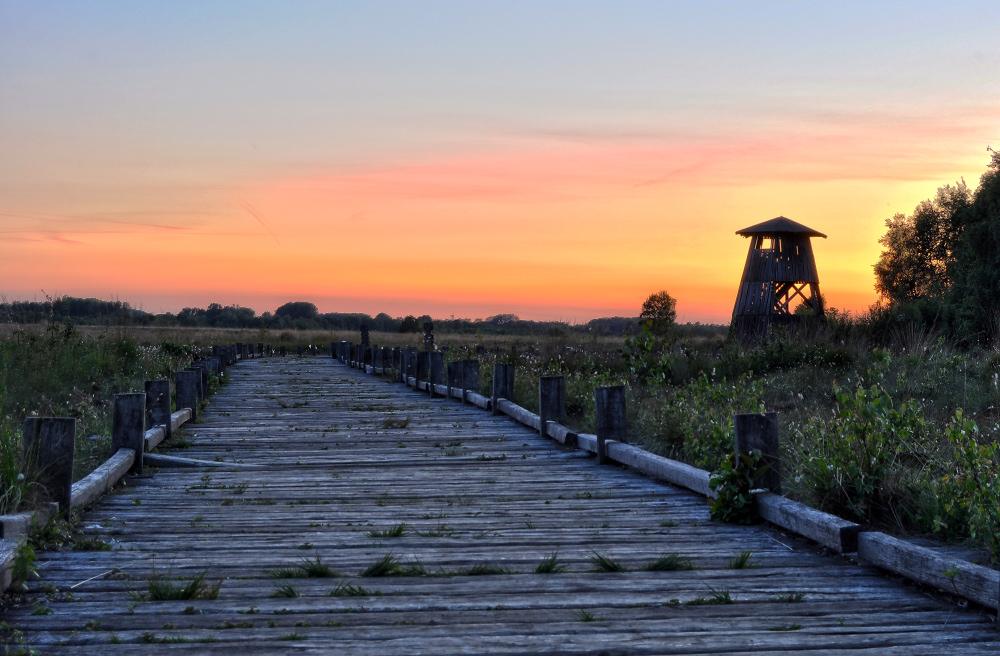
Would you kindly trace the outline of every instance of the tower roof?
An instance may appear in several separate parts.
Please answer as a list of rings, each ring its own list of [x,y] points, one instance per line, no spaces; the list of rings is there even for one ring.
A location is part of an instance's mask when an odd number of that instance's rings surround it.
[[[775,218],[749,227],[736,232],[736,234],[746,237],[759,234],[762,235],[782,233],[791,233],[804,234],[811,237],[811,236],[826,238],[826,235],[806,226],[781,216]]]

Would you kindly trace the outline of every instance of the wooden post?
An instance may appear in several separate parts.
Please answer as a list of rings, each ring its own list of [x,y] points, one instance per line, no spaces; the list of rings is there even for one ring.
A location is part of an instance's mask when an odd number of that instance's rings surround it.
[[[151,427],[158,425],[164,425],[164,440],[168,440],[172,437],[171,422],[171,407],[170,384],[168,379],[145,381],[146,408],[146,424]]]
[[[595,400],[595,418],[597,438],[597,455],[599,464],[607,463],[606,440],[612,440],[627,443],[627,431],[625,391],[623,386],[611,386],[594,388]]]
[[[197,374],[194,378],[194,386],[196,399],[200,402],[203,397],[201,386],[201,378],[199,372],[193,367],[186,367],[183,371]]]
[[[468,359],[462,361],[462,377],[461,381],[462,391],[462,399],[463,403],[468,403],[467,396],[469,391],[479,392],[479,361]]]
[[[24,438],[26,453],[26,461],[32,474],[58,504],[61,512],[68,512],[71,507],[71,500],[76,419],[72,418],[48,418],[30,417],[25,420]]]
[[[492,401],[492,414],[499,414],[498,403],[498,399],[503,399],[512,400],[514,389],[514,364],[495,364],[494,371]]]
[[[244,354],[243,346],[243,342],[237,342],[235,346],[238,357],[242,358]]]
[[[744,453],[749,454],[758,453],[761,457],[761,463],[771,465],[755,482],[758,487],[768,489],[775,493],[781,493],[781,484],[779,435],[776,412],[740,414],[734,415],[735,451],[737,455]]]
[[[296,348],[296,355],[300,358],[303,354],[303,348],[301,345],[297,345]]]
[[[175,376],[175,381],[176,403],[178,410],[186,407],[191,409],[192,413],[192,421],[197,418],[197,408],[198,404],[197,395],[197,373],[192,371],[178,371]]]
[[[264,346],[265,346],[263,342],[258,342],[257,345],[257,356],[259,357],[263,357],[264,355]]]
[[[281,357],[285,357],[286,353],[286,347],[283,345],[279,347],[279,356]]]
[[[428,391],[431,398],[437,396],[434,385],[444,383],[444,354],[439,351],[429,352],[429,378]]]
[[[551,421],[560,424],[564,425],[566,420],[565,405],[565,380],[563,376],[541,376],[539,380],[539,405],[540,433],[543,437],[547,435],[547,422]]]
[[[453,387],[456,387],[456,383],[460,378],[459,371],[461,366],[461,362],[449,362],[446,366],[446,397],[451,400],[452,396],[452,391]]]
[[[137,474],[142,473],[146,426],[145,421],[146,393],[114,394],[113,422],[112,431],[112,455],[122,448],[129,448],[134,450],[136,455],[130,471]]]
[[[191,367],[185,369],[191,371],[198,373],[197,382],[198,400],[201,401],[207,397],[207,383],[208,379],[207,372],[207,366],[202,363],[193,363]]]
[[[430,369],[430,353],[426,351],[420,351],[416,353],[416,372],[415,376],[417,383],[427,381]]]

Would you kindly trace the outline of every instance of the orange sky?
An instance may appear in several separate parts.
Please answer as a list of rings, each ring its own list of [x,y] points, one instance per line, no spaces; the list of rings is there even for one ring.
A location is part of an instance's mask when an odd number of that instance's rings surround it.
[[[390,116],[321,119],[315,116],[300,124],[261,119],[226,136],[243,109],[199,86],[188,101],[172,93],[161,102],[215,113],[203,125],[160,115],[154,91],[128,91],[140,107],[118,117],[110,104],[51,116],[35,110],[57,100],[10,92],[0,105],[15,117],[0,120],[0,136],[10,145],[0,157],[0,290],[10,299],[55,294],[120,298],[154,313],[217,302],[249,306],[261,313],[289,300],[313,300],[321,310],[468,317],[511,312],[523,317],[577,321],[608,315],[635,315],[647,294],[664,288],[677,298],[681,321],[728,322],[748,243],[734,231],[781,214],[828,234],[814,243],[823,291],[830,306],[859,312],[874,301],[872,269],[885,219],[932,195],[937,187],[963,177],[975,187],[1000,126],[997,87],[977,88],[958,100],[929,97],[922,103],[907,103],[921,83],[892,91],[824,90],[812,101],[792,79],[776,83],[782,104],[752,94],[720,104],[702,89],[703,115],[686,103],[644,106],[638,87],[630,89],[635,108],[561,112],[535,98],[491,120],[454,110],[470,100],[435,91],[431,110],[397,112],[391,99],[365,100]],[[0,62],[18,63],[8,50],[0,50]]]

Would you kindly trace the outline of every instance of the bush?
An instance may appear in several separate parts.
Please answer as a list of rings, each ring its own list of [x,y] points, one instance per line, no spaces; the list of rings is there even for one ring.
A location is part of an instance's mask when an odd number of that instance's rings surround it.
[[[866,522],[876,521],[892,514],[893,496],[908,483],[912,461],[927,461],[924,446],[924,421],[918,404],[913,400],[896,404],[879,382],[889,361],[888,353],[881,352],[883,366],[868,370],[869,382],[860,384],[852,393],[835,386],[837,405],[833,418],[829,420],[818,418],[810,422],[799,437],[801,456],[798,481],[803,480],[820,508]]]

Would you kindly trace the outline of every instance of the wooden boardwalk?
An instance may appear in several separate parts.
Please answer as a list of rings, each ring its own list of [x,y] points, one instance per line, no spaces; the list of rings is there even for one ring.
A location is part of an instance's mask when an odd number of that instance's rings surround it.
[[[136,479],[83,514],[88,533],[114,543],[115,551],[40,554],[40,578],[27,604],[6,610],[4,619],[24,632],[27,643],[41,653],[142,654],[161,652],[423,654],[591,653],[598,654],[792,652],[899,654],[998,654],[1000,636],[986,613],[965,609],[769,528],[710,523],[705,499],[614,466],[597,467],[592,456],[541,438],[508,418],[418,393],[344,367],[325,357],[247,361],[231,370],[232,382],[216,396],[200,422],[184,429],[192,444],[177,455],[244,466],[164,470]],[[153,573],[190,577],[207,569],[209,582],[222,581],[217,600],[136,601]],[[275,578],[268,573],[318,558],[338,573],[338,578]],[[358,577],[360,572],[390,553],[404,570],[425,569],[427,576]],[[644,571],[641,567],[664,554],[688,556],[697,568],[690,571]],[[595,552],[626,565],[630,572],[594,572]],[[556,574],[533,573],[540,562],[555,552],[568,571]],[[753,569],[730,569],[726,565],[743,550],[752,550]],[[510,574],[472,575],[469,570],[484,564],[503,566]],[[369,536],[405,523],[402,537]],[[299,596],[274,596],[286,585]]]

